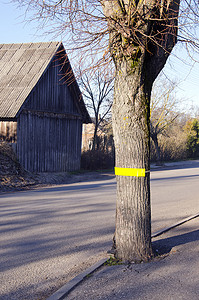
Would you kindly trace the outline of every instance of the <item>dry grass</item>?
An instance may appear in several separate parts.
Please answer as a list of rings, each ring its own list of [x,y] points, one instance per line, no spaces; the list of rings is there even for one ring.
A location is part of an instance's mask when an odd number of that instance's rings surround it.
[[[33,175],[23,169],[18,161],[15,153],[11,145],[7,143],[1,141],[0,146],[0,191],[6,191],[14,189],[19,189],[35,184],[36,182]]]

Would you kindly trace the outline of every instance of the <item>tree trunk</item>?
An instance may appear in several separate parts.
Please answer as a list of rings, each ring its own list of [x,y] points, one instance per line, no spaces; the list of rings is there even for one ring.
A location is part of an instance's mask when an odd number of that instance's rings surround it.
[[[101,2],[103,6],[104,13],[107,19],[109,30],[109,50],[115,64],[116,71],[115,76],[114,102],[112,108],[113,130],[115,146],[116,160],[116,167],[119,168],[145,169],[146,173],[144,177],[116,175],[117,183],[116,230],[115,231],[115,243],[116,257],[123,260],[134,261],[148,260],[152,256],[151,237],[150,187],[150,124],[149,120],[150,112],[150,100],[152,85],[157,76],[164,66],[177,40],[177,25],[179,6],[179,0],[169,0],[165,6],[154,0],[140,1],[125,1],[105,0]]]
[[[95,123],[94,134],[93,138],[92,151],[95,151],[96,150],[97,138],[97,133],[99,125],[99,121],[98,123],[99,119],[98,120],[99,113],[99,109],[97,109],[97,112],[95,114]]]
[[[98,120],[96,120],[94,132],[93,140],[92,151],[95,151],[96,147],[97,132],[98,128]]]
[[[160,156],[160,148],[158,144],[158,140],[157,133],[154,133],[151,137],[154,143],[156,151],[157,159],[157,165],[161,165]]]
[[[150,107],[149,102],[151,91],[151,85],[147,85],[147,81],[143,77],[143,73],[137,72],[129,72],[129,66],[127,61],[123,61],[116,72],[115,85],[115,96],[112,111],[114,139],[116,152],[116,167],[125,168],[144,168],[146,171],[146,177],[117,176],[117,197],[116,220],[115,242],[116,252],[116,257],[123,260],[134,261],[148,260],[152,256],[151,243],[151,223],[150,200],[150,142],[149,121]]]

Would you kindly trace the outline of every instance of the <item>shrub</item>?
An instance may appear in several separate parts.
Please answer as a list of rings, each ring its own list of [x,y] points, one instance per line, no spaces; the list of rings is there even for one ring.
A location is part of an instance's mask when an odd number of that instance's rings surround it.
[[[159,144],[160,145],[161,159],[163,161],[179,160],[188,158],[187,157],[186,146],[187,137],[186,134],[181,132],[180,134],[175,133],[175,134],[169,137],[161,136]]]
[[[81,158],[81,168],[85,170],[97,170],[110,169],[114,168],[114,155],[111,155],[113,154],[109,152],[105,152],[101,150],[89,150],[83,152]]]
[[[188,135],[187,144],[187,150],[188,156],[192,158],[196,158],[199,157],[199,121],[196,119],[194,119],[191,124],[191,127]]]

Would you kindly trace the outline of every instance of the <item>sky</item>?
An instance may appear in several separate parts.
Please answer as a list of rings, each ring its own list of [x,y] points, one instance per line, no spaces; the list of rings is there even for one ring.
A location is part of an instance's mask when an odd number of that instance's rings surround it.
[[[163,71],[164,74],[171,80],[178,82],[178,87],[176,91],[176,96],[180,99],[182,99],[181,104],[182,109],[188,110],[192,107],[199,107],[199,63],[191,61],[184,50],[178,45],[170,57]],[[25,9],[19,9],[12,1],[0,0],[0,43],[15,43],[38,42],[45,42],[53,40],[52,36],[45,34],[41,29],[38,33],[38,24],[34,22],[28,22],[24,21],[25,17]],[[56,38],[57,42],[62,40],[62,36],[57,36]],[[73,63],[71,60],[71,64]]]

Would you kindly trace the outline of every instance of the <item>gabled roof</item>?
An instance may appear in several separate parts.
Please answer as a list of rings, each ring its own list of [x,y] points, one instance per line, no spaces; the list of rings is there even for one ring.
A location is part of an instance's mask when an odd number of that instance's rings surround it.
[[[30,93],[50,63],[56,53],[60,48],[64,49],[61,42],[47,42],[43,43],[33,43],[11,44],[0,44],[0,119],[14,119]],[[81,93],[74,77],[74,87],[80,99],[79,105],[85,119],[89,122],[89,116],[82,99]]]

